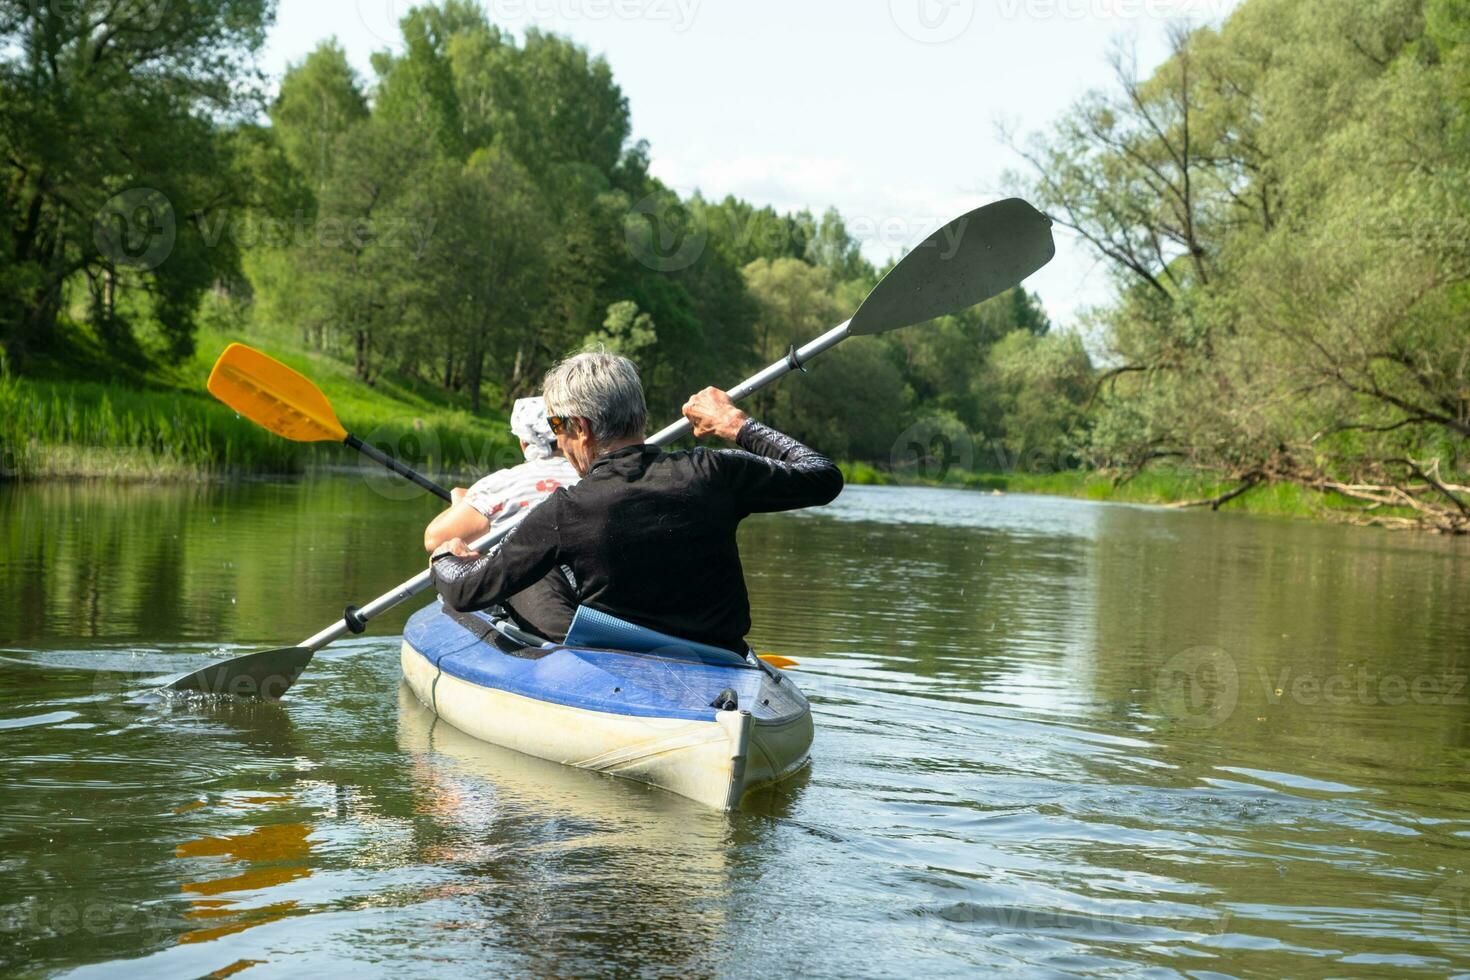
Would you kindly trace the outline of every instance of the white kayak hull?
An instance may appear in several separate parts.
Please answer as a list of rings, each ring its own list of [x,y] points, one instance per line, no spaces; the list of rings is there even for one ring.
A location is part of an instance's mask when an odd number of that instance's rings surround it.
[[[597,710],[595,698],[580,697],[580,704],[558,703],[557,695],[530,696],[518,677],[533,668],[488,641],[458,647],[450,654],[437,656],[449,628],[434,620],[430,630],[406,630],[401,652],[402,674],[417,698],[443,720],[475,738],[544,759],[642,782],[720,809],[737,808],[749,792],[775,784],[807,764],[814,731],[809,706],[789,678],[772,668],[745,669],[739,678],[745,689],[758,692],[750,711],[741,700],[739,710],[705,710],[706,717],[688,717],[696,712],[672,710],[662,717],[643,704],[635,714],[619,710]],[[556,675],[566,677],[568,665],[592,676],[584,691],[608,675],[618,682],[607,695],[630,688],[628,662],[616,662],[617,674],[605,673],[612,652],[555,648],[545,658],[561,657]],[[660,689],[668,687],[668,673],[678,672],[680,682],[721,684],[711,667],[686,666],[641,657],[632,663],[640,670],[657,671]],[[510,675],[464,670],[467,661],[510,669]],[[496,665],[493,658],[509,658],[513,661]],[[768,707],[775,697],[778,709]]]

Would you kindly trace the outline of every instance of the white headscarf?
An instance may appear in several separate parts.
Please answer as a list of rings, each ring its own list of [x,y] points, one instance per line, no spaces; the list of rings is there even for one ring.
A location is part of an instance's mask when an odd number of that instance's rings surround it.
[[[525,444],[524,453],[527,461],[534,461],[551,457],[555,450],[555,436],[549,425],[544,399],[539,396],[519,399],[515,402],[511,416],[511,431]]]

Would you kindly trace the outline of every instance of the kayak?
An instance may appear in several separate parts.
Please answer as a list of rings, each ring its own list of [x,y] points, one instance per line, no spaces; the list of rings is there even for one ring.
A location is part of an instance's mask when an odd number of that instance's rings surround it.
[[[404,629],[401,657],[403,677],[416,696],[441,719],[472,737],[543,759],[643,782],[720,809],[735,809],[749,792],[771,785],[799,771],[808,762],[813,729],[809,702],[787,674],[757,658],[668,636],[585,607],[580,608],[564,643],[544,641],[491,612],[456,613],[437,601],[411,617]]]

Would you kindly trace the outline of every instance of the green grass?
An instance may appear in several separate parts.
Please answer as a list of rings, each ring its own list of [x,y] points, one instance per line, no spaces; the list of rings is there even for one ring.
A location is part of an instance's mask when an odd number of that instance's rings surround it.
[[[865,462],[842,462],[838,464],[843,474],[845,482],[850,485],[892,485],[899,482],[893,474],[879,470]]]
[[[307,445],[289,442],[242,419],[206,394],[204,384],[213,361],[232,339],[246,339],[207,329],[200,332],[197,355],[183,365],[161,371],[107,361],[88,346],[85,336],[61,346],[59,355],[22,379],[0,372],[0,479],[57,478],[192,479],[250,474],[293,474],[319,467],[356,465],[356,453],[334,444]],[[435,474],[480,474],[521,458],[503,413],[484,412],[477,416],[433,386],[410,379],[383,375],[370,386],[356,380],[350,367],[328,356],[287,349],[278,343],[260,346],[314,381],[325,391],[348,430]]]

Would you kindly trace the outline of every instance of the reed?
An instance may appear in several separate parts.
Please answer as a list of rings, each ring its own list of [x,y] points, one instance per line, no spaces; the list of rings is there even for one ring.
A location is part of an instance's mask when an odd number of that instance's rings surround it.
[[[285,441],[247,422],[208,397],[175,390],[149,390],[99,382],[67,382],[35,380],[0,374],[0,478],[99,477],[146,479],[214,478],[248,474],[297,474],[313,468],[356,464],[355,455],[335,445],[303,445]],[[518,459],[511,437],[461,411],[417,412],[391,402],[376,406],[360,406],[352,421],[356,432],[431,472],[474,476]]]

